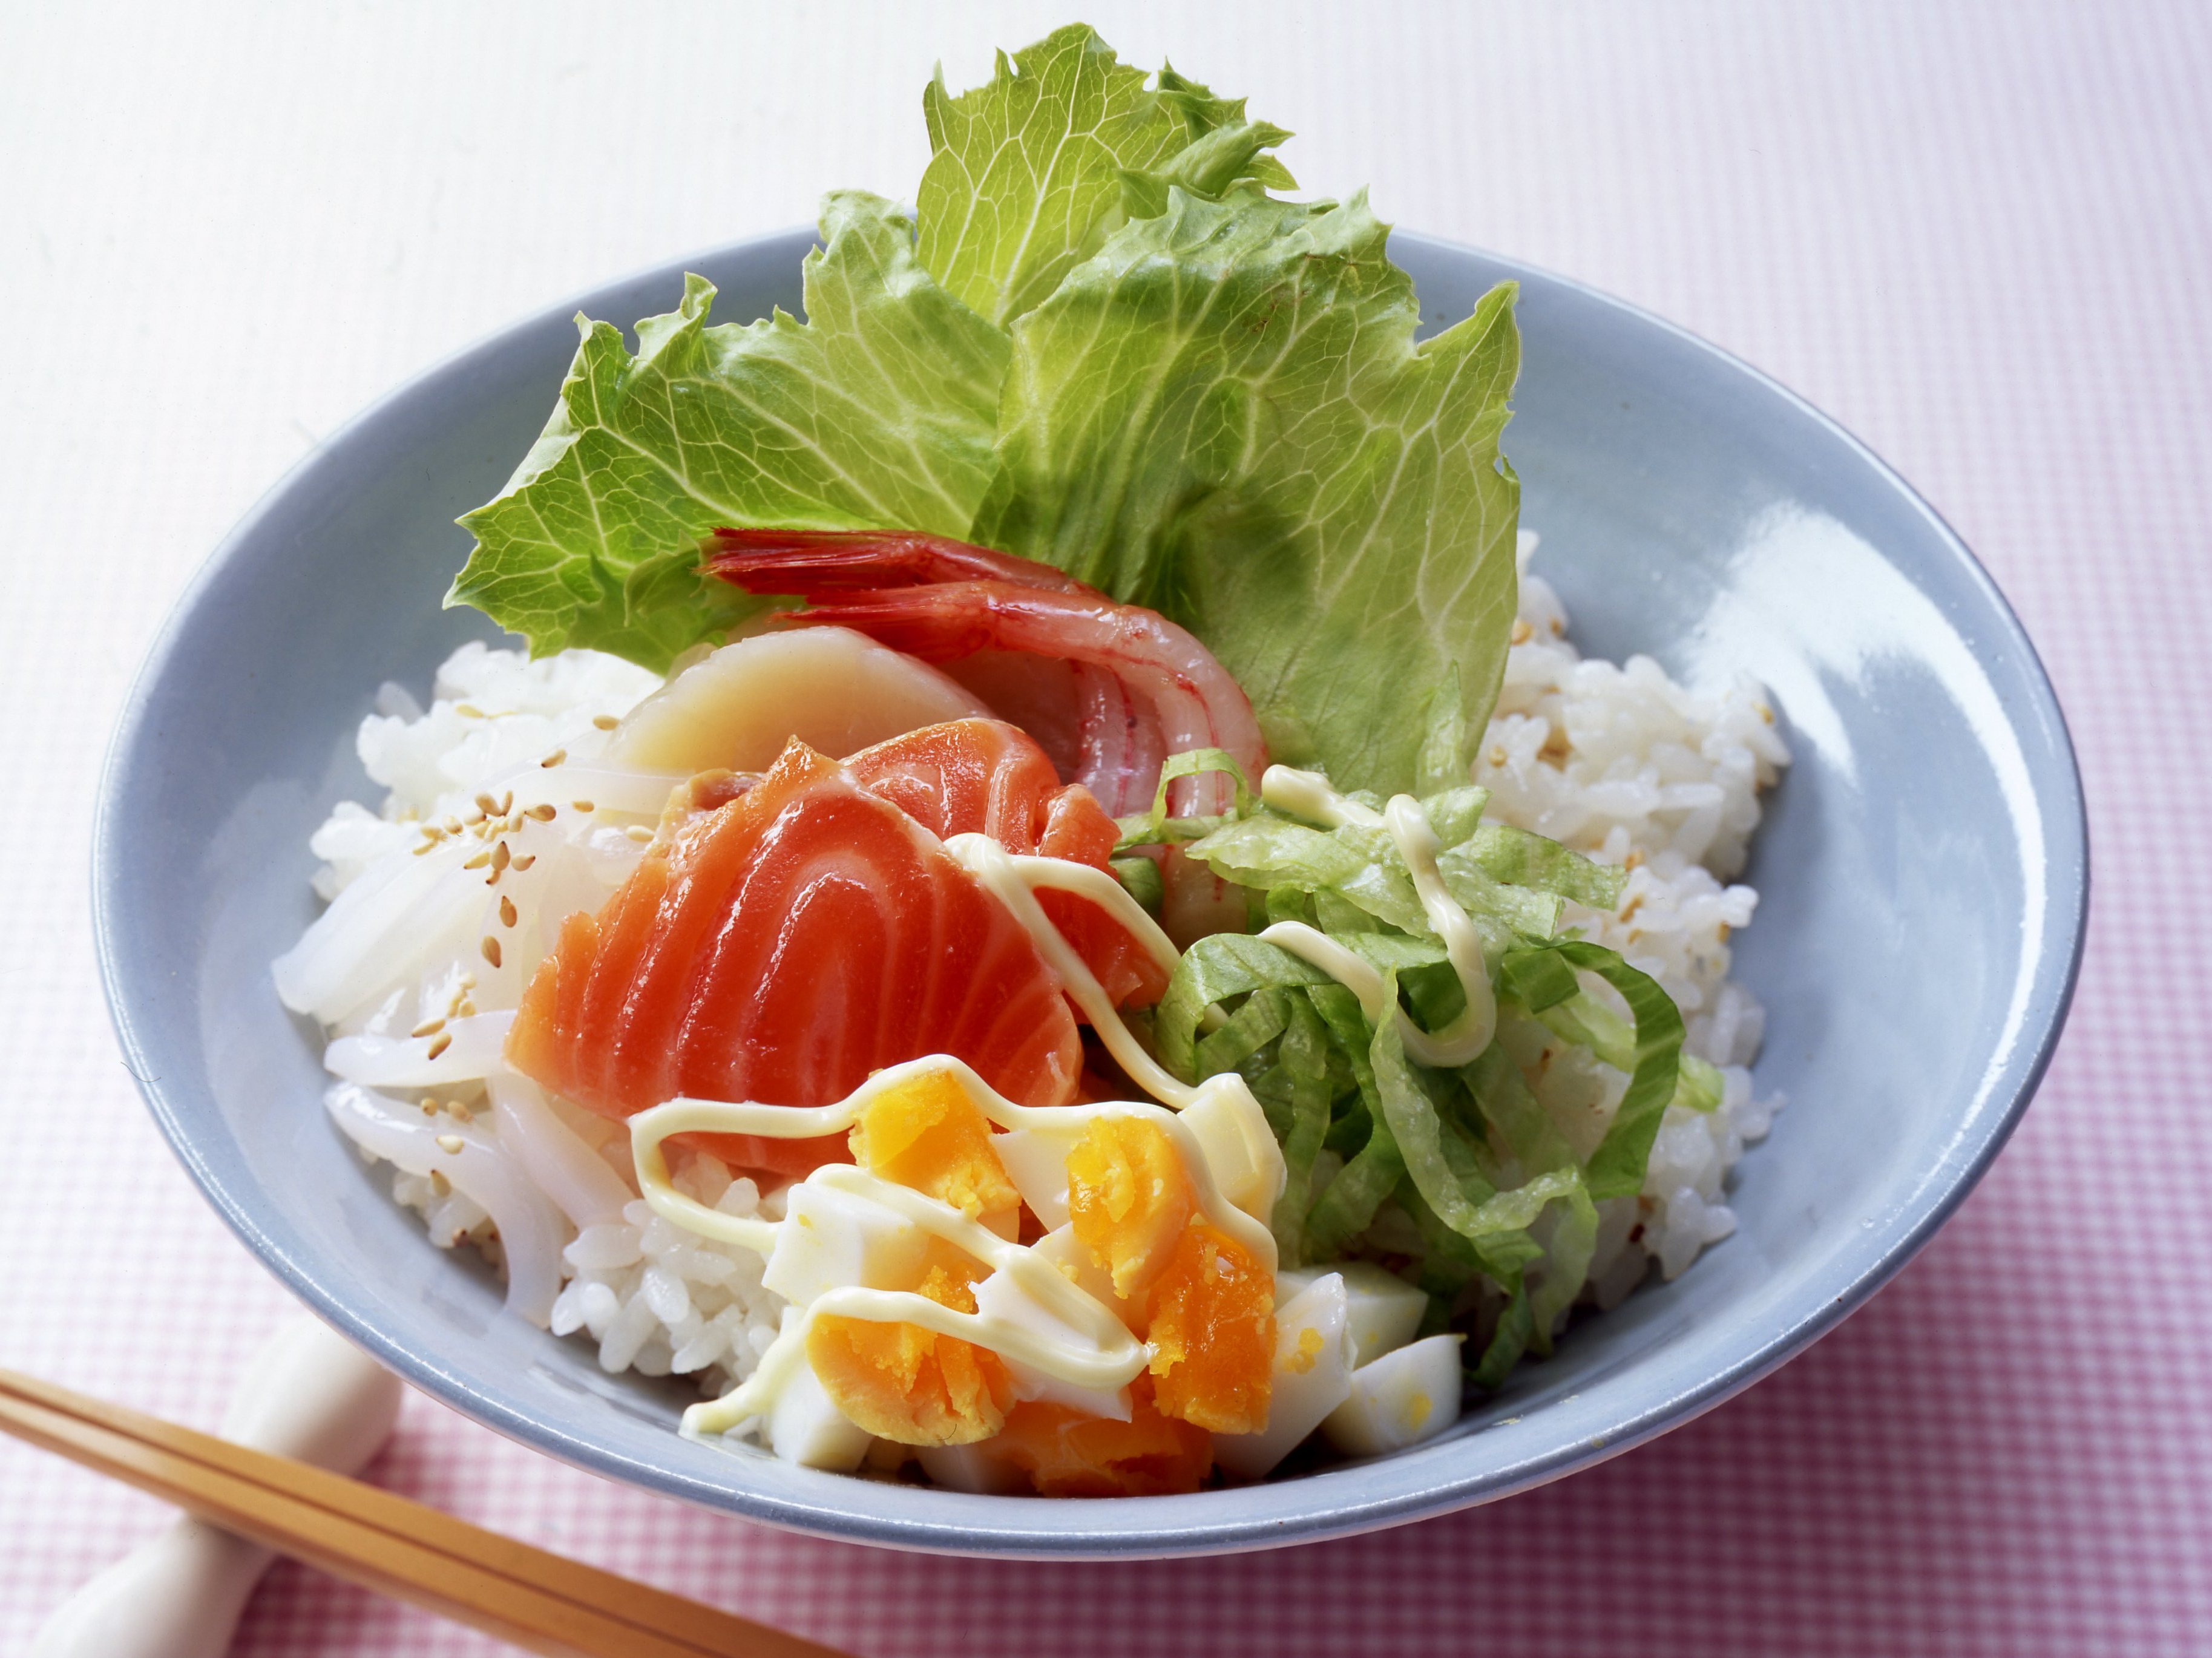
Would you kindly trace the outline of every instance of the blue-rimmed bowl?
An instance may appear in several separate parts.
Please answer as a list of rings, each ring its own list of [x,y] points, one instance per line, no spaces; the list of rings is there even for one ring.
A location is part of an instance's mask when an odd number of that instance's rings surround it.
[[[1680,1278],[1588,1321],[1441,1439],[1399,1455],[1255,1486],[1121,1502],[987,1497],[829,1475],[678,1438],[682,1385],[603,1375],[588,1345],[556,1339],[506,1315],[489,1275],[434,1248],[327,1122],[315,1036],[277,1005],[268,968],[313,916],[307,835],[339,799],[372,797],[352,738],[381,680],[423,684],[444,654],[488,625],[438,601],[470,544],[453,517],[495,495],[542,426],[574,345],[574,312],[624,321],[674,308],[686,269],[716,282],[723,320],[797,308],[805,232],[741,243],[606,287],[490,338],[386,398],[295,469],[222,544],[179,605],[134,689],[106,772],[95,841],[95,914],[104,980],[127,1060],[179,1157],[237,1234],[308,1303],[414,1383],[502,1433],[605,1475],[750,1518],[868,1543],[997,1555],[1134,1557],[1257,1547],[1369,1529],[1504,1496],[1616,1454],[1710,1409],[1800,1351],[1881,1285],[1950,1215],[2017,1122],[2054,1047],[2083,939],[2087,872],[2083,799],[2060,712],[2028,641],[1982,569],[1929,507],[1850,435],[1758,373],[1662,322],[1581,287],[1484,253],[1401,234],[1392,250],[1416,278],[1430,327],[1461,318],[1494,281],[1518,279],[1527,355],[1507,444],[1579,644],[1593,655],[1650,654],[1693,685],[1751,673],[1771,688],[1796,758],[1769,805],[1747,877],[1763,896],[1735,970],[1770,1010],[1757,1085],[1789,1106],[1740,1167],[1732,1199],[1741,1229]]]

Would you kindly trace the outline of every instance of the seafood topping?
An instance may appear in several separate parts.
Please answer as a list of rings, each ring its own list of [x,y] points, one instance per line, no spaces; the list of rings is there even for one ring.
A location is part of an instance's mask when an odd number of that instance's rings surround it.
[[[1266,748],[1246,695],[1198,639],[1149,609],[1121,604],[1048,566],[940,537],[900,532],[829,532],[721,528],[706,543],[707,566],[715,575],[756,593],[802,597],[809,608],[777,616],[780,627],[843,626],[937,665],[1042,744],[1061,776],[1085,785],[1109,815],[1127,815],[1150,805],[1165,756],[1198,747],[1224,749],[1255,778],[1266,768]],[[1181,814],[1218,812],[1229,805],[1226,780],[1206,775],[1176,783],[1173,807]]]
[[[1040,1105],[1073,1099],[1081,1065],[1080,1045],[1059,984],[1024,928],[904,811],[861,786],[830,759],[794,741],[758,784],[727,804],[689,817],[649,848],[639,867],[599,913],[572,915],[528,986],[507,1042],[507,1060],[526,1076],[598,1113],[621,1118],[679,1095],[808,1106],[841,1100],[879,1067],[935,1052],[960,1056],[1009,1098]],[[824,1143],[744,1138],[712,1148],[736,1165],[797,1174],[847,1155],[841,1138]]]

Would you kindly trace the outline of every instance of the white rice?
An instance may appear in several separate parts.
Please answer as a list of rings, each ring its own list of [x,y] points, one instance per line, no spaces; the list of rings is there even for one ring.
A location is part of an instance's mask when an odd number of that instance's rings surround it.
[[[1552,587],[1526,569],[1536,537],[1523,532],[1518,616],[1498,703],[1476,760],[1474,781],[1492,790],[1490,814],[1631,871],[1619,908],[1610,915],[1573,907],[1571,929],[1618,951],[1662,984],[1683,1012],[1688,1051],[1721,1068],[1724,1096],[1710,1114],[1671,1107],[1658,1133],[1640,1198],[1606,1202],[1588,1298],[1609,1308],[1642,1281],[1651,1261],[1670,1279],[1737,1224],[1723,1197],[1728,1176],[1745,1147],[1765,1134],[1780,1098],[1755,1099],[1748,1068],[1761,1045],[1765,1011],[1752,994],[1729,979],[1729,932],[1751,922],[1758,896],[1748,885],[1723,884],[1740,872],[1760,814],[1759,794],[1790,761],[1761,688],[1747,678],[1720,696],[1698,696],[1675,684],[1653,659],[1638,654],[1620,665],[1582,658],[1566,637],[1568,617]],[[1567,1048],[1546,1068],[1540,1096],[1582,1150],[1593,1145],[1625,1087],[1625,1078]]]
[[[393,1197],[422,1215],[434,1244],[473,1243],[508,1275],[510,1303],[563,1336],[589,1336],[606,1371],[692,1375],[713,1395],[750,1376],[776,1330],[782,1299],[762,1287],[759,1256],[679,1231],[640,1201],[624,1133],[502,1071],[492,1046],[558,924],[554,910],[611,890],[635,860],[634,827],[653,821],[641,800],[526,828],[540,856],[529,888],[547,912],[499,933],[507,942],[496,970],[472,957],[481,912],[498,896],[464,884],[450,924],[415,926],[396,953],[357,920],[350,939],[325,920],[277,969],[289,1001],[313,1005],[335,1035],[331,1063],[349,1075],[329,1092],[332,1117],[371,1160],[393,1163]],[[1670,1278],[1735,1225],[1723,1195],[1729,1172],[1779,1102],[1753,1099],[1748,1071],[1764,1023],[1757,1000],[1729,979],[1729,932],[1750,922],[1757,895],[1724,880],[1740,872],[1764,787],[1789,758],[1755,685],[1711,699],[1690,695],[1642,656],[1621,666],[1582,659],[1565,638],[1566,617],[1547,583],[1523,573],[1516,639],[1474,780],[1492,790],[1492,815],[1632,870],[1615,914],[1575,911],[1571,924],[1662,981],[1685,1013],[1690,1049],[1722,1069],[1725,1096],[1710,1114],[1669,1109],[1641,1197],[1606,1204],[1588,1300],[1610,1307],[1657,1266]],[[570,651],[541,661],[471,643],[440,668],[427,713],[400,686],[386,684],[358,736],[363,766],[387,792],[379,809],[343,802],[313,835],[317,892],[331,901],[356,884],[426,879],[464,850],[442,844],[414,869],[426,825],[467,820],[481,792],[561,794],[538,762],[559,750],[585,775],[606,741],[598,720],[622,714],[660,683],[641,669],[597,653]],[[1624,1079],[1570,1048],[1547,1068],[1541,1097],[1586,1150],[1618,1102]],[[696,1155],[677,1169],[678,1187],[731,1214],[781,1213],[781,1198]],[[460,1008],[448,1029],[492,1056],[450,1082],[414,1082],[438,1068],[411,1029]]]

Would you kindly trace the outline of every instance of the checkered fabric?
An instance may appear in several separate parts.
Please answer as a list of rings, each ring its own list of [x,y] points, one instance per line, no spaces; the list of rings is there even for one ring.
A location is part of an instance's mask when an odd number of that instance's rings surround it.
[[[1133,58],[1173,60],[1302,133],[1285,156],[1310,190],[1372,184],[1387,218],[1523,256],[1634,300],[1742,354],[1840,418],[1929,495],[1985,561],[2042,649],[2073,726],[2090,793],[2099,885],[2088,957],[2069,1031],[2026,1126],[1955,1222],[1893,1286],[1804,1357],[1698,1424],[1587,1473],[1496,1506],[1361,1540],[1212,1562],[1050,1566],[953,1562],[798,1539],[658,1501],[544,1461],[416,1398],[372,1478],[488,1525],[869,1655],[1156,1654],[2135,1655],[2212,1652],[2211,1157],[2212,948],[2183,927],[2212,817],[2212,11],[2173,3],[1444,5],[1221,2],[1206,8],[1094,3],[1086,13]],[[271,479],[354,408],[443,353],[569,290],[680,251],[802,221],[825,186],[910,191],[925,152],[916,93],[935,58],[957,86],[1060,20],[1065,5],[667,4],[623,9],[517,3],[11,7],[0,29],[0,293],[9,331],[0,430],[0,1361],[202,1425],[288,1301],[204,1206],[147,1121],[111,1039],[92,962],[84,869],[97,760],[133,665],[196,562]],[[15,1650],[69,1588],[164,1521],[157,1505],[40,1453],[0,1442],[0,1650]],[[283,1564],[252,1603],[238,1648],[251,1658],[486,1653],[491,1643]]]

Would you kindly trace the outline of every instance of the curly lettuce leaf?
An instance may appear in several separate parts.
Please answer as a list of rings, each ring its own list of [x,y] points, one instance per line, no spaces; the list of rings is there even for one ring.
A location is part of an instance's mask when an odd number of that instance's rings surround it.
[[[1009,58],[1000,52],[990,82],[957,95],[947,93],[940,72],[924,90],[924,111],[933,155],[917,191],[921,260],[942,286],[981,315],[1001,326],[1041,302],[1127,218],[1164,210],[1169,184],[1214,196],[1241,179],[1285,189],[1294,183],[1280,164],[1261,153],[1291,136],[1278,127],[1244,120],[1243,100],[1224,100],[1165,67],[1149,88],[1146,72],[1123,63],[1089,26],[1066,25]]]
[[[1516,599],[1515,537],[1519,485],[1498,451],[1520,357],[1510,283],[1492,290],[1468,319],[1416,346],[1417,304],[1411,280],[1384,257],[1387,231],[1359,195],[1343,203],[1279,202],[1247,184],[1214,202],[1172,185],[1162,215],[1127,223],[1013,326],[1014,350],[1000,416],[1000,471],[977,516],[973,539],[1051,563],[1127,601],[1158,608],[1203,638],[1250,696],[1276,759],[1322,766],[1338,786],[1394,792],[1442,776],[1439,756],[1486,720],[1502,671]],[[1432,699],[1457,677],[1459,734],[1429,741],[1454,725]]]
[[[781,312],[751,325],[708,326],[713,286],[691,276],[678,311],[638,323],[635,355],[612,324],[579,319],[582,340],[550,422],[500,497],[462,519],[477,543],[446,602],[472,604],[529,641],[534,655],[582,646],[614,653],[659,671],[688,646],[724,633],[766,608],[766,603],[698,574],[700,538],[717,525],[769,525],[823,529],[897,527],[964,535],[991,474],[995,414],[1009,350],[1006,337],[931,280],[915,258],[912,220],[891,203],[859,191],[824,198],[821,246],[805,264],[805,323]]]

